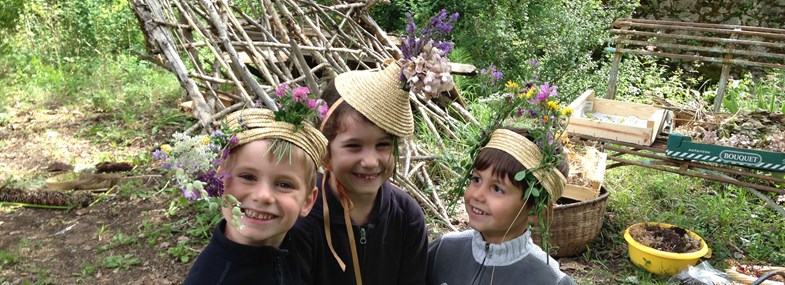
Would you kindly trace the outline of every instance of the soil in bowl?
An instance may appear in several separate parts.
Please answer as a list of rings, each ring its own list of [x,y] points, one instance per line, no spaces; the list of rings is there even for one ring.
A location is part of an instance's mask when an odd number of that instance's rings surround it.
[[[701,243],[700,239],[695,238],[689,235],[687,230],[676,226],[669,228],[654,224],[642,224],[634,226],[630,229],[629,234],[634,240],[643,245],[662,251],[676,253],[689,253],[701,250]]]

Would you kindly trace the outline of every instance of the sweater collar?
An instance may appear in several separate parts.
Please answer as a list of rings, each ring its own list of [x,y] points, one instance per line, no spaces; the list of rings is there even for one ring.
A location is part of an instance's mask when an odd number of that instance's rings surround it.
[[[512,264],[522,259],[533,252],[534,245],[531,238],[531,232],[528,228],[523,234],[513,239],[504,242],[500,244],[487,243],[484,239],[479,231],[473,231],[472,242],[472,250],[475,261],[486,266],[504,266]]]
[[[226,238],[225,234],[225,230],[228,225],[226,220],[222,219],[214,230],[212,240],[222,250],[226,258],[237,262],[258,263],[260,258],[266,256],[274,257],[278,259],[282,258],[288,255],[288,250],[276,248],[271,246],[251,246],[237,243]],[[273,265],[274,259],[261,259]]]

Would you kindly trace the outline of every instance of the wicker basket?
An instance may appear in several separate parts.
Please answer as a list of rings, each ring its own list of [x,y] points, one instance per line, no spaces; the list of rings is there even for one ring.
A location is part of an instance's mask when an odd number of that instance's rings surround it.
[[[727,269],[726,272],[732,281],[744,284],[751,284],[756,281],[758,277],[753,276],[742,273],[737,270],[737,265]],[[756,268],[762,273],[766,273],[774,271],[781,271],[785,272],[785,267],[775,267],[757,266]],[[767,280],[759,284],[766,285],[781,285],[785,284],[785,283],[777,281]]]
[[[600,196],[592,200],[567,204],[559,205],[554,206],[554,214],[550,228],[550,242],[557,250],[552,256],[556,257],[575,256],[587,250],[587,245],[591,244],[597,238],[602,227],[607,202],[610,192],[602,186]],[[532,235],[535,243],[540,244],[540,239],[536,231],[538,227],[536,220],[532,222],[532,228],[535,233]]]

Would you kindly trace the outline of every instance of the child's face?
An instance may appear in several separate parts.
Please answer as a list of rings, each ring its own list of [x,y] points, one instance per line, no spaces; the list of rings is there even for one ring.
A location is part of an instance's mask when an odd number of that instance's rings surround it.
[[[240,201],[243,214],[240,219],[242,229],[237,229],[229,223],[226,229],[226,237],[240,244],[255,245],[279,246],[288,230],[293,226],[298,216],[304,216],[308,214],[315,201],[316,193],[313,189],[308,189],[306,163],[312,163],[306,154],[298,148],[292,148],[291,163],[288,155],[279,161],[273,151],[268,151],[270,142],[266,140],[260,140],[251,142],[240,147],[232,153],[232,162],[228,170],[231,176],[225,180],[225,193],[232,195]],[[230,222],[233,218],[230,208],[224,208],[222,212],[225,219]]]
[[[394,164],[392,157],[393,145],[393,140],[392,136],[379,127],[364,121],[357,114],[343,116],[344,131],[337,134],[330,144],[330,163],[335,176],[352,195],[375,195],[383,183],[391,177]]]
[[[464,200],[469,219],[469,225],[474,229],[480,232],[487,242],[499,244],[504,241],[512,239],[523,234],[528,227],[528,209],[523,209],[516,219],[518,212],[526,204],[522,197],[522,190],[516,186],[506,177],[500,178],[493,175],[490,167],[482,171],[473,170],[470,184],[464,195]],[[509,232],[505,235],[509,227]]]

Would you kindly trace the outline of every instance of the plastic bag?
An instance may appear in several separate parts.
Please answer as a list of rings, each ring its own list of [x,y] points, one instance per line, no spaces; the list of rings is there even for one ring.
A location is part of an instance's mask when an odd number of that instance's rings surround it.
[[[667,282],[668,284],[691,285],[706,285],[729,284],[736,284],[731,280],[729,279],[727,273],[714,269],[706,260],[695,266],[690,266],[686,269],[670,278]]]

